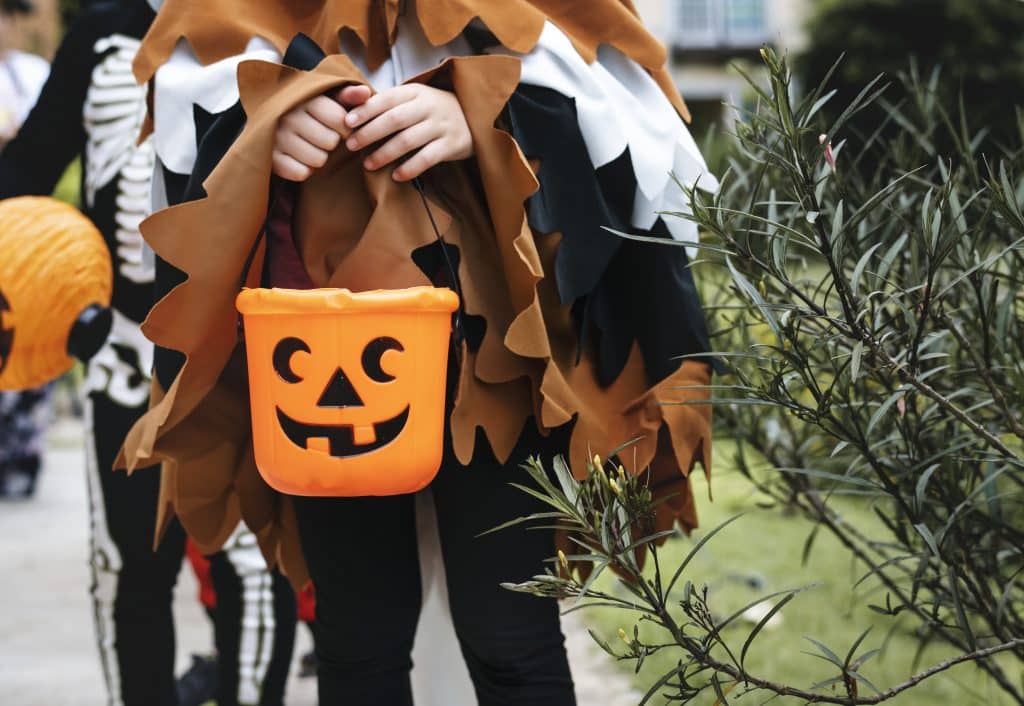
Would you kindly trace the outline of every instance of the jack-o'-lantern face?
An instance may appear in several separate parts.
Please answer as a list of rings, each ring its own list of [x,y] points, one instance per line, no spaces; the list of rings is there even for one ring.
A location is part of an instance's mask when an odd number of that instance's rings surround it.
[[[2,291],[0,291],[0,374],[2,374],[7,365],[13,346],[14,339],[13,316],[13,312],[7,300]]]
[[[297,337],[287,337],[279,341],[273,351],[272,362],[277,378],[277,417],[281,430],[290,441],[300,448],[340,458],[355,456],[377,450],[393,442],[405,429],[410,413],[409,396],[401,391],[405,384],[397,377],[402,373],[400,361],[406,348],[396,339],[385,336],[372,339],[364,346],[358,360],[338,361],[328,355],[317,356],[307,341]],[[291,411],[287,413],[281,406],[286,404]]]
[[[376,496],[415,492],[426,486],[438,472],[443,452],[447,361],[452,312],[458,307],[458,297],[448,290],[425,287],[404,290],[383,290],[356,294],[344,289],[300,290],[247,289],[238,296],[238,307],[244,318],[245,345],[249,371],[254,460],[268,485],[287,494],[313,496]]]

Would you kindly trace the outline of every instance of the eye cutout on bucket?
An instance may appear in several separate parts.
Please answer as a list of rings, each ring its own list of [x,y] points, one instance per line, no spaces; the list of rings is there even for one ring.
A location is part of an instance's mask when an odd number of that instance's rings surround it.
[[[14,329],[12,325],[9,329],[5,315],[12,315],[13,312],[9,303],[2,290],[0,290],[0,373],[2,373],[6,367],[13,347],[14,335]]]
[[[405,348],[397,339],[384,336],[370,341],[363,350],[361,361],[364,373],[373,381],[382,384],[392,382],[397,378],[383,370],[383,357],[388,351],[404,352]],[[304,341],[296,337],[285,337],[275,346],[272,356],[274,370],[283,381],[290,384],[301,383],[304,379],[293,370],[291,363],[293,356],[300,352],[312,355],[311,347]],[[337,373],[345,374],[339,367]]]

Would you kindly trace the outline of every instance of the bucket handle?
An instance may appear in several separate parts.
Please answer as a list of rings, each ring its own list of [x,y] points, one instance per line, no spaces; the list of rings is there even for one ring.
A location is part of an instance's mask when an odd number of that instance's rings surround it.
[[[452,344],[455,357],[460,369],[462,362],[462,343],[467,339],[463,322],[464,304],[461,285],[456,269],[448,251],[446,241],[441,233],[428,200],[422,180],[418,177],[411,180],[419,195],[441,250],[452,288],[458,296],[459,303],[453,319],[453,329]],[[269,228],[278,190],[280,186],[280,177],[272,176],[269,191],[267,212],[256,239],[251,248],[242,269],[238,286],[240,290],[244,288],[256,254]],[[239,316],[239,332],[241,335],[242,321]]]
[[[447,244],[438,227],[428,200],[422,180],[418,177],[412,180],[414,186],[418,192],[438,242],[449,275],[450,283],[458,298],[458,307],[454,314],[453,321],[453,335],[452,339],[453,351],[460,370],[462,362],[462,343],[467,339],[463,323],[464,303],[462,290],[458,274],[449,254]]]

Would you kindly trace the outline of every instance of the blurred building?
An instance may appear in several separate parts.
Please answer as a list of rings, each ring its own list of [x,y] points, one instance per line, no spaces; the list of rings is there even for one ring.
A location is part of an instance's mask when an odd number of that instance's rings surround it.
[[[726,116],[724,105],[739,105],[746,93],[744,80],[734,71],[728,70],[729,64],[737,60],[759,61],[758,52],[762,44],[769,43],[783,50],[797,50],[803,45],[803,25],[812,0],[636,0],[636,5],[647,23],[671,50],[673,72],[679,87],[689,104],[699,126]]]

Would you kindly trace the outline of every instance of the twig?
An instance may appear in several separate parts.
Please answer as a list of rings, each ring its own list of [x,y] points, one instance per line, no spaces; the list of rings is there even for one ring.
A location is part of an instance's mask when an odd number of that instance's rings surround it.
[[[962,663],[983,661],[997,654],[1018,648],[1024,644],[1024,639],[1016,639],[1009,642],[958,656],[939,663],[913,676],[906,681],[875,696],[852,698],[814,692],[798,689],[741,673],[732,665],[724,663],[707,656],[704,664],[719,672],[726,674],[738,681],[748,682],[760,688],[784,696],[796,697],[808,703],[838,704],[842,706],[869,706],[890,700],[901,693],[915,687],[927,679]],[[1011,693],[1019,701],[1022,696],[1014,689]]]

